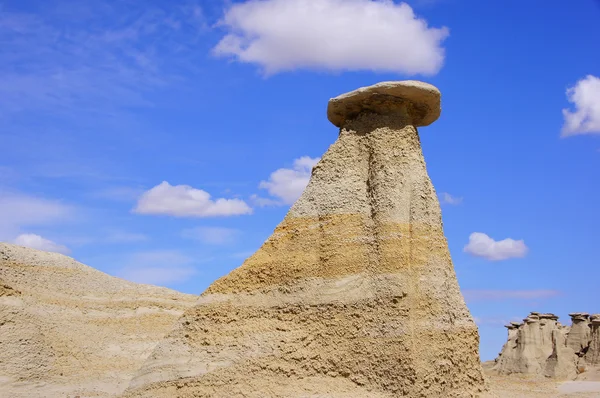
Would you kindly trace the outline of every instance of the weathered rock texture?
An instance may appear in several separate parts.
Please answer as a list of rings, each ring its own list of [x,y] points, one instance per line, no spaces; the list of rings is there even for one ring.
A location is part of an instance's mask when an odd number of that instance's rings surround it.
[[[157,343],[171,328],[183,311],[195,302],[196,297],[153,286],[135,284],[109,276],[60,254],[43,252],[18,246],[0,243],[0,397],[65,397],[78,395],[82,397],[112,397],[124,390],[132,376]]]
[[[361,90],[364,109],[357,109],[356,103],[343,105],[345,98],[355,98],[351,93],[330,101],[330,120],[341,123],[339,137],[315,167],[306,190],[263,246],[237,269],[213,283],[201,297],[197,305],[185,313],[178,326],[156,349],[129,387],[126,397],[436,397],[476,397],[484,387],[478,352],[478,333],[461,295],[443,232],[439,203],[427,172],[415,123],[430,120],[429,113],[439,114],[439,92],[432,86],[418,82],[392,82]],[[437,108],[427,109],[434,102],[417,102],[422,95],[437,95]],[[395,90],[382,94],[377,91],[385,85]]]
[[[579,374],[589,371],[591,367],[600,365],[599,351],[600,347],[600,314],[592,315],[585,313],[575,313],[569,314],[572,319],[572,327],[564,326],[557,322],[558,317],[552,314],[542,314],[533,311],[522,323],[513,322],[506,326],[508,330],[508,339],[495,363],[493,370],[499,374],[504,375],[516,374],[541,375],[552,378],[568,380],[576,378]]]

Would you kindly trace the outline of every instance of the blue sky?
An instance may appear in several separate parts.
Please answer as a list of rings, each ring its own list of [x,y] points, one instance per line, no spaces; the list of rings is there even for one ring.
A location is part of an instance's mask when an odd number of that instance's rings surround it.
[[[505,340],[504,322],[525,317],[530,310],[555,312],[568,324],[568,311],[597,312],[600,247],[598,200],[600,192],[600,1],[535,1],[421,0],[401,2],[360,0],[170,1],[42,1],[23,0],[0,2],[0,240],[66,253],[109,274],[199,294],[216,278],[236,267],[268,237],[307,183],[310,167],[337,137],[337,129],[326,120],[327,99],[362,86],[386,80],[417,79],[435,84],[442,92],[442,117],[420,132],[429,173],[442,200],[444,226],[461,288],[480,327],[482,358],[492,360]]]

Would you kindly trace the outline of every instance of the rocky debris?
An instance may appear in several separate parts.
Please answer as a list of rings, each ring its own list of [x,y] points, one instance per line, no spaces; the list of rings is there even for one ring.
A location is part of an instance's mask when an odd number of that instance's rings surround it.
[[[461,295],[443,231],[439,201],[428,176],[416,126],[432,123],[439,115],[439,90],[422,82],[386,82],[331,99],[328,110],[329,119],[340,128],[339,137],[314,168],[308,187],[264,245],[240,267],[211,285],[195,305],[182,316],[177,327],[161,342],[130,384],[126,397],[331,397],[476,397],[485,389],[478,353],[478,332]]]
[[[0,243],[0,396],[15,398],[84,396],[89,397],[113,397],[123,390],[135,372],[183,311],[194,303],[195,297],[159,287],[131,283],[102,273],[63,255]]]
[[[560,324],[556,315],[533,312],[522,323],[512,322],[506,326],[508,330],[508,340],[495,362],[492,370],[501,375],[519,374],[538,375],[565,380],[574,379],[582,373],[589,371],[589,366],[600,366],[600,314],[592,315],[585,313],[571,313],[572,326],[568,327]]]

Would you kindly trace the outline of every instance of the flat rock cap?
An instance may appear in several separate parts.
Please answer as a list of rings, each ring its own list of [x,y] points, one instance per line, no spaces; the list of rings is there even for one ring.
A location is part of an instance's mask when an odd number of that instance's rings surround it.
[[[370,86],[360,88],[329,100],[327,113],[329,121],[338,127],[342,127],[345,122],[354,118],[362,111],[368,110],[375,113],[388,114],[403,110],[408,112],[412,120],[412,124],[416,126],[427,126],[439,118],[441,110],[440,102],[441,96],[440,91],[433,85],[421,81],[407,80],[405,81],[393,81],[383,82]]]

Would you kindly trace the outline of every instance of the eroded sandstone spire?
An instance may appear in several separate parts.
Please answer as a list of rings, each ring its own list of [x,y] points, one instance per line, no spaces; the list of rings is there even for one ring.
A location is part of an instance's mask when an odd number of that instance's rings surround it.
[[[459,289],[443,231],[439,203],[427,172],[416,127],[432,123],[440,114],[440,94],[436,88],[423,82],[383,82],[334,98],[329,103],[328,118],[340,128],[339,137],[315,167],[306,190],[263,246],[237,269],[210,286],[193,309],[188,310],[170,336],[161,343],[130,385],[127,397],[193,396],[198,397],[477,397],[484,387],[478,352],[478,334]]]

